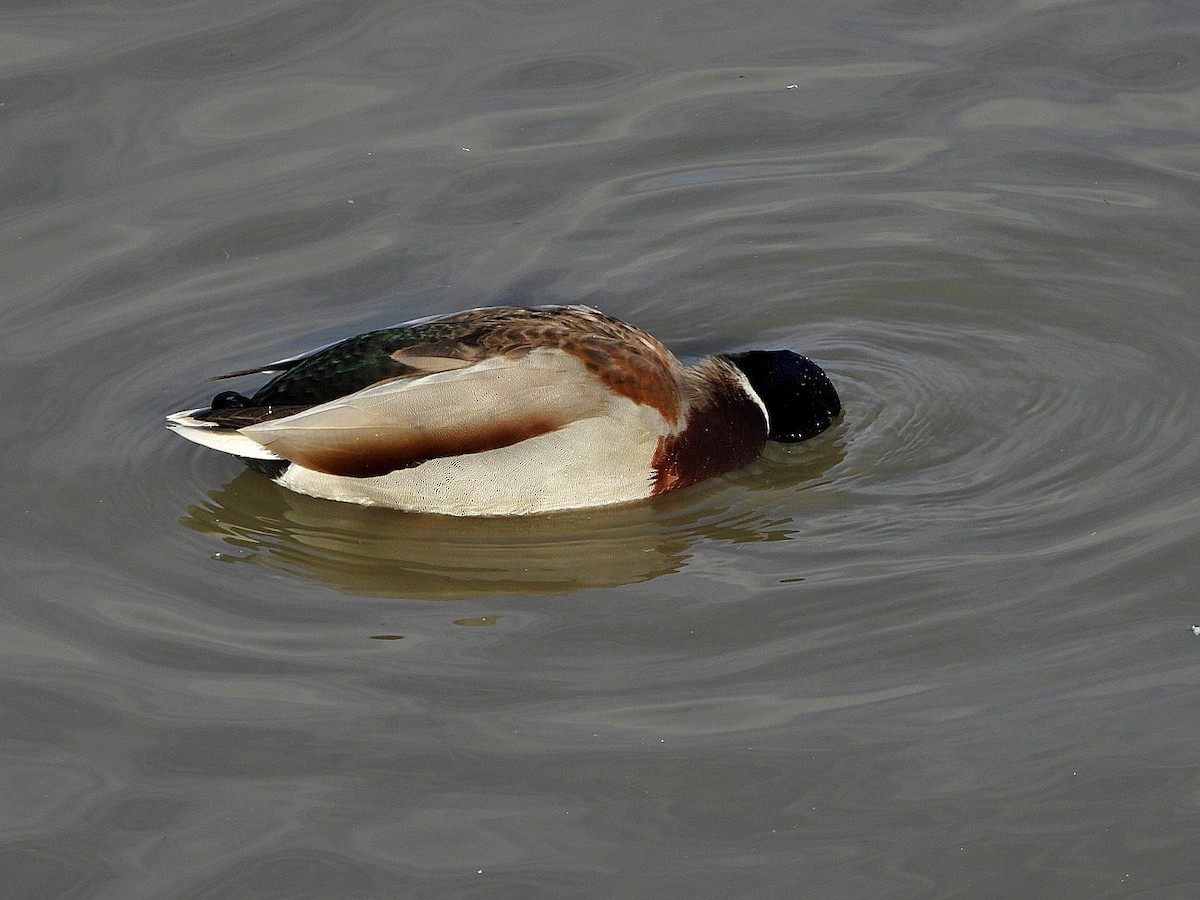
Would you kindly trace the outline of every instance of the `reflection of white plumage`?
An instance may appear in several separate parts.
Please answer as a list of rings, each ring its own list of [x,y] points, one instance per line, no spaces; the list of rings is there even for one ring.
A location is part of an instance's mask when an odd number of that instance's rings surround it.
[[[169,415],[168,426],[190,440],[238,456],[286,487],[319,497],[456,515],[500,515],[541,512],[635,500],[675,490],[744,465],[759,455],[767,439],[796,442],[818,434],[841,412],[837,393],[819,366],[790,351],[753,351],[715,356],[686,368],[660,342],[639,329],[587,307],[485,308],[411,322],[353,337],[299,356],[232,374],[280,373],[249,398],[229,391],[216,396],[210,407]]]

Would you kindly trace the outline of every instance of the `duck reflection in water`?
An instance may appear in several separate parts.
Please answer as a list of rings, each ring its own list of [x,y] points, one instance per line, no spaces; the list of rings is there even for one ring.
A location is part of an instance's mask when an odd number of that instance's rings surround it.
[[[425,600],[443,600],[502,595],[549,595],[642,582],[684,570],[703,542],[743,543],[786,540],[796,537],[809,495],[804,489],[842,461],[845,450],[837,441],[824,441],[771,451],[752,469],[657,501],[533,516],[466,519],[331,503],[287,491],[246,470],[202,503],[191,506],[181,522],[193,531],[218,537],[229,547],[220,558],[235,563],[261,565],[315,581],[347,594]]]

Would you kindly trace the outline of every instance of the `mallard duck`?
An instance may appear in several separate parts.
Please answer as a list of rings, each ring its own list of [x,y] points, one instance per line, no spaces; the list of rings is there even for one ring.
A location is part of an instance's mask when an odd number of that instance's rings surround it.
[[[234,455],[284,487],[316,497],[451,515],[514,515],[622,503],[671,492],[743,466],[760,456],[766,441],[799,442],[824,431],[842,410],[838,395],[826,374],[814,362],[787,349],[720,354],[685,367],[661,342],[640,329],[586,306],[486,307],[417,320],[359,335],[277,362],[224,375],[278,374],[249,397],[229,390],[216,395],[208,407],[168,415],[167,426],[191,441]]]

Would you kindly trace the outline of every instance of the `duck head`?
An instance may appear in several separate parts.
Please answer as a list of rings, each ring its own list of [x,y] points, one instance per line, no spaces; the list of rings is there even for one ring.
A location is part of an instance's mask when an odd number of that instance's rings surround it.
[[[799,442],[815,436],[825,430],[841,412],[841,402],[834,386],[824,371],[813,361],[790,350],[755,350],[739,353],[723,354],[722,357],[740,370],[766,408],[769,418],[768,439],[781,442]]]

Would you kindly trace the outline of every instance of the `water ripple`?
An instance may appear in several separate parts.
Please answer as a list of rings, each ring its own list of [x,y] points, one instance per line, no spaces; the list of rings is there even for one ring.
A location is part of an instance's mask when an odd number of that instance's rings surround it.
[[[1195,265],[1200,203],[1196,18],[1184,2],[994,4],[903,0],[857,4],[569,3],[535,0],[340,4],[308,0],[81,4],[9,0],[0,27],[1,382],[5,407],[2,667],[5,885],[23,896],[144,898],[254,896],[706,896],[731,883],[745,896],[794,896],[799,870],[811,896],[1195,896],[1195,556],[1200,520],[1195,471],[1200,384]],[[342,506],[291,494],[165,432],[161,414],[206,400],[204,377],[401,319],[499,301],[590,302],[649,329],[686,357],[753,347],[791,347],[815,357],[838,383],[847,412],[827,434],[661,502],[518,521],[459,521]]]

